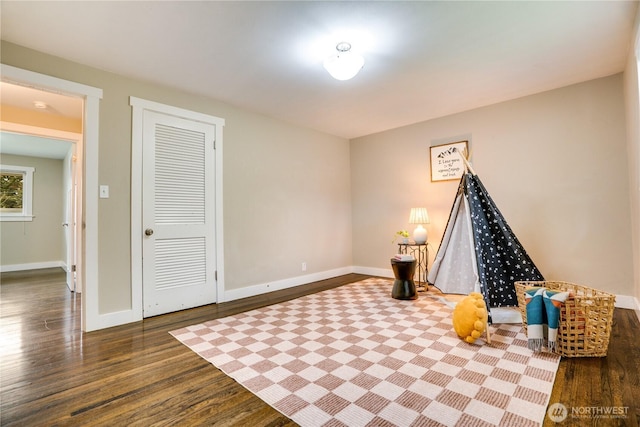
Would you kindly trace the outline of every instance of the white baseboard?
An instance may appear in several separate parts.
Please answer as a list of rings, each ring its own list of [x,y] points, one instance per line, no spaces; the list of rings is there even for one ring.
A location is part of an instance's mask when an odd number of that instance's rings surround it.
[[[219,295],[218,303],[226,302],[259,295],[303,285],[314,282],[353,273],[389,278],[394,278],[393,270],[389,269],[355,266],[349,266],[340,268],[269,282],[254,285],[237,289],[225,290],[223,295]],[[124,311],[102,314],[87,326],[87,331],[101,329],[142,320],[134,310],[124,310]],[[616,307],[636,310],[640,318],[640,304],[637,298],[630,296],[616,295]],[[64,263],[59,262],[54,265],[47,264],[36,268],[31,264],[24,264],[30,268],[21,268],[14,270],[6,270],[2,267],[3,271],[17,271],[37,268],[64,267]]]
[[[352,268],[354,273],[375,276],[389,278],[394,278],[393,270],[389,269],[374,268],[372,267],[353,266]]]
[[[640,303],[637,298],[632,296],[622,295],[616,295],[615,307],[619,308],[636,310],[640,310]]]
[[[355,272],[352,266],[341,268],[300,276],[250,286],[237,289],[225,290],[224,294],[218,298],[218,302],[226,302],[254,296],[263,294],[279,290],[286,289],[347,274]]]
[[[59,267],[64,269],[66,264],[62,261],[51,261],[47,262],[30,263],[20,264],[6,265],[0,266],[0,272],[5,272],[24,271]]]
[[[104,314],[100,314],[92,319],[88,319],[83,327],[84,332],[89,332],[135,322],[143,320],[135,310],[122,310],[124,311],[113,312]]]
[[[226,291],[222,297],[218,299],[218,303],[236,300],[266,293],[278,290],[285,289],[314,282],[352,273],[353,267],[344,267],[342,268],[271,282],[260,284],[239,289]],[[124,310],[122,311],[102,314],[91,320],[88,319],[85,328],[86,332],[112,327],[142,320],[136,310]]]
[[[389,269],[384,269],[378,268],[357,266],[353,266],[353,272],[355,273],[389,278],[393,279],[394,277],[393,270]],[[632,296],[624,295],[616,295],[615,307],[619,308],[628,309],[632,309],[640,312],[640,303],[638,299]]]

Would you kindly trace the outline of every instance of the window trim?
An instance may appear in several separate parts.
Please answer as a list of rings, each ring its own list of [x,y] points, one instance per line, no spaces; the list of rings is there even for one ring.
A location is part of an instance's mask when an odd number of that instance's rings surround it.
[[[0,212],[0,221],[29,222],[34,218],[32,209],[33,203],[33,173],[35,172],[35,168],[31,167],[0,164],[0,173],[18,173],[23,174],[23,192],[22,196],[23,200],[22,207],[22,212],[18,213],[14,213]]]

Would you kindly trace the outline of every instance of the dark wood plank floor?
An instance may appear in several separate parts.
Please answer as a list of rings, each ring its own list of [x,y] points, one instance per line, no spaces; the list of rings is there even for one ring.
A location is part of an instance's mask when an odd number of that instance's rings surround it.
[[[177,341],[168,332],[178,328],[233,314],[360,280],[368,276],[352,274],[266,295],[154,317],[140,322],[85,334],[80,332],[80,300],[66,288],[64,274],[59,270],[42,270],[35,272],[2,274],[0,290],[0,426],[23,425],[34,426],[69,425],[148,426],[152,425],[265,426],[296,426],[293,422],[273,409]],[[568,419],[561,425],[638,426],[640,418],[640,346],[635,339],[640,331],[640,323],[632,310],[615,310],[613,332],[608,358],[562,359],[550,403],[560,402],[570,407],[627,407],[626,417],[618,419]],[[544,425],[556,425],[547,419]]]
[[[640,426],[640,323],[636,311],[616,308],[614,312],[612,330],[607,357],[601,358],[563,358],[560,363],[549,404],[561,403],[568,408],[568,416],[565,422],[557,424],[546,417],[544,426],[615,426]],[[624,413],[620,418],[605,415],[606,410]]]

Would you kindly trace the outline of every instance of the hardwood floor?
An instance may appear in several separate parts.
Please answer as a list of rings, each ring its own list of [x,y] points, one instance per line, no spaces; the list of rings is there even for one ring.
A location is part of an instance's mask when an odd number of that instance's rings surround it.
[[[38,272],[2,274],[0,290],[0,426],[100,425],[117,426],[124,425],[293,426],[297,425],[273,409],[173,338],[168,332],[178,328],[233,314],[360,280],[368,276],[352,274],[266,295],[154,317],[140,322],[85,334],[80,332],[80,298],[67,290],[64,273],[59,270],[43,270]],[[617,419],[567,419],[562,425],[637,426],[640,422],[640,346],[635,339],[640,331],[640,322],[633,311],[616,309],[609,355],[605,358],[581,359],[562,359],[550,403],[559,402],[571,407],[627,407],[626,417]],[[545,425],[556,425],[547,418]]]
[[[560,363],[549,404],[562,403],[568,408],[568,418],[561,426],[640,426],[640,322],[636,313],[632,310],[615,308],[614,313],[612,331],[607,356],[603,358],[563,358]],[[617,411],[623,413],[621,418],[606,417],[602,411]],[[555,426],[560,425],[546,418],[543,426]],[[589,415],[601,413],[602,417]]]

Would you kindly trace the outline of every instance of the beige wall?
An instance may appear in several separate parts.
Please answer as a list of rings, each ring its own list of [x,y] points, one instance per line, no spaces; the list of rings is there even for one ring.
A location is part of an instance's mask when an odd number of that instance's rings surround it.
[[[431,218],[429,242],[433,245],[432,258],[439,244],[459,182],[430,182],[429,147],[433,141],[457,140],[457,136],[470,137],[473,167],[517,236],[546,278],[576,282],[624,295],[633,295],[633,271],[627,154],[622,74],[612,76],[356,139],[351,142],[352,174],[354,265],[389,270],[389,258],[397,249],[391,242],[394,232],[402,228],[414,228],[408,224],[409,209],[414,206],[427,206]]]
[[[640,106],[638,61],[640,60],[640,8],[636,17],[634,35],[630,50],[624,75],[627,127],[627,144],[629,164],[629,173],[632,228],[634,270],[635,296],[640,301]]]
[[[432,141],[456,140],[458,135],[471,138],[472,163],[507,220],[546,277],[574,281],[626,295],[633,295],[631,226],[622,75],[618,75],[349,141],[274,120],[215,100],[104,72],[3,42],[2,63],[103,89],[104,96],[100,103],[99,182],[111,186],[110,199],[99,199],[99,309],[102,315],[131,308],[130,198],[131,124],[130,95],[225,118],[224,137],[224,217],[226,290],[235,290],[288,278],[351,266],[387,269],[396,247],[390,243],[396,230],[411,227],[407,224],[410,207],[424,205],[430,209],[429,241],[437,248],[457,187],[457,182],[429,182],[429,147]],[[308,264],[308,272],[301,273],[301,262]]]
[[[63,161],[52,159],[21,156],[2,154],[1,159],[2,164],[31,167],[35,168],[33,179],[33,221],[27,222],[0,222],[1,249],[0,254],[0,264],[3,268],[26,264],[59,264],[65,262],[63,229],[62,227],[64,211],[63,172]]]
[[[110,186],[110,198],[98,200],[99,264],[98,305],[101,314],[131,309],[130,193],[131,183],[131,110],[128,97],[133,96],[211,115],[225,119],[224,140],[224,182],[225,288],[229,290],[303,275],[300,262],[307,262],[306,274],[351,266],[351,220],[349,160],[349,145],[347,140],[294,126],[242,110],[218,101],[90,68],[2,41],[2,63],[103,89],[103,98],[100,103],[99,160],[99,182]]]
[[[225,178],[225,259],[228,289],[236,289],[242,286],[265,283],[295,276],[351,266],[351,212],[349,158],[349,144],[346,140],[295,127],[256,115],[243,118],[228,114],[225,129]],[[302,273],[301,262],[307,262],[307,271]]]

